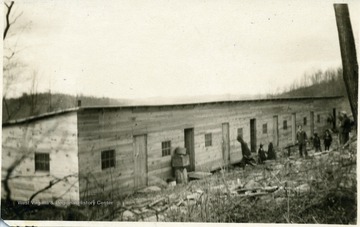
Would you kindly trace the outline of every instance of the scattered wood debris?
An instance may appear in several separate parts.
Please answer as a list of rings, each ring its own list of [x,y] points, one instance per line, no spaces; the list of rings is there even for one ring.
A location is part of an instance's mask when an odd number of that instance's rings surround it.
[[[212,174],[208,172],[189,172],[188,175],[189,178],[192,179],[201,179],[211,176]]]

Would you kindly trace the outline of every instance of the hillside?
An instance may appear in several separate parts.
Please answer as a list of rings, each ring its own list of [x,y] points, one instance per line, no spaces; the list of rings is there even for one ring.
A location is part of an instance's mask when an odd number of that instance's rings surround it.
[[[209,95],[195,96],[191,95],[179,97],[155,97],[136,99],[120,99],[102,98],[90,96],[76,96],[64,94],[39,93],[34,95],[24,94],[21,97],[3,100],[3,111],[2,116],[3,122],[10,120],[18,119],[41,114],[48,112],[56,111],[71,108],[77,106],[77,100],[81,100],[81,106],[106,106],[153,105],[176,104],[222,101],[271,98],[282,98],[305,97],[328,96],[342,96],[347,97],[345,85],[342,76],[342,69],[331,69],[323,72],[319,71],[310,75],[305,75],[300,81],[296,81],[284,92],[276,94],[262,95],[226,94],[220,95]]]
[[[285,92],[278,94],[269,96],[272,97],[279,97],[283,98],[294,97],[305,97],[328,96],[347,96],[345,84],[342,76],[342,72],[341,68],[334,70],[335,69],[330,69],[324,72],[320,71],[314,73],[310,75],[304,75],[301,81],[295,81]]]
[[[312,85],[307,87],[303,87],[290,91],[281,94],[277,97],[289,98],[287,97],[304,97],[309,96],[307,97],[324,96],[345,96],[347,95],[345,85],[343,81],[339,80],[335,81],[328,81],[321,83]]]
[[[81,106],[101,106],[120,105],[124,105],[128,104],[128,100],[115,99],[107,98],[101,98],[89,96],[81,96],[77,97],[72,95],[63,94],[59,94],[39,93],[40,94],[32,95],[24,94],[18,98],[14,98],[3,100],[3,111],[2,116],[3,122],[14,119],[18,119],[41,114],[48,112],[56,111],[71,108],[77,106],[77,100],[81,100]]]

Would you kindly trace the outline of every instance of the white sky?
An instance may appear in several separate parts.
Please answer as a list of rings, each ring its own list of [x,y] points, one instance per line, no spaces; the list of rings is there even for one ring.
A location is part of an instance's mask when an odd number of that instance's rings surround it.
[[[27,75],[36,69],[40,77],[38,91],[51,90],[55,92],[124,98],[139,98],[159,96],[207,95],[232,93],[237,94],[254,94],[274,92],[277,88],[287,86],[306,72],[342,66],[333,3],[327,0],[308,1],[218,0],[141,0],[106,0],[66,0],[61,1],[28,0],[15,3],[16,12],[24,12],[18,21],[19,26],[31,21],[30,28],[19,34],[19,28],[14,26],[11,37],[6,42],[10,43],[18,39],[18,46],[27,48],[17,56],[28,65],[22,72]],[[348,1],[354,33],[358,43],[359,23],[359,3],[355,1]],[[17,95],[30,90],[25,82],[9,95]]]

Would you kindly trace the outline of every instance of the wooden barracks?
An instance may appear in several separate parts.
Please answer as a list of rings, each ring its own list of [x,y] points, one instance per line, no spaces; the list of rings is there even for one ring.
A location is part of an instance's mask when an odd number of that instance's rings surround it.
[[[272,142],[278,152],[285,146],[296,142],[296,126],[301,124],[309,137],[315,132],[322,134],[323,130],[334,126],[326,120],[332,116],[336,118],[336,113],[339,109],[343,100],[341,97],[313,97],[311,98],[289,98],[215,102],[189,104],[146,106],[99,107],[81,107],[5,123],[2,129],[2,180],[6,177],[8,170],[16,161],[21,159],[10,176],[9,185],[12,200],[27,201],[32,194],[48,185],[51,180],[64,179],[34,198],[38,201],[80,201],[103,194],[121,195],[143,187],[165,181],[172,176],[171,158],[176,147],[185,147],[190,157],[190,171],[209,171],[217,169],[224,165],[238,163],[242,157],[241,148],[235,137],[240,134],[249,145],[254,153],[261,142],[267,148],[268,143]],[[6,197],[6,191],[2,187],[2,198]]]

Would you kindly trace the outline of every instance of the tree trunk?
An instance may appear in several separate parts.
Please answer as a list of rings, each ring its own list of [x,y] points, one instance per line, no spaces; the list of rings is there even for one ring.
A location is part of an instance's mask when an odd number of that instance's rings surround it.
[[[349,12],[347,4],[334,4],[335,13],[337,26],[340,45],[341,54],[343,69],[343,77],[345,84],[351,108],[355,123],[357,127],[357,122],[358,88],[358,65],[356,55],[356,50],[354,40],[353,33],[350,20]]]

